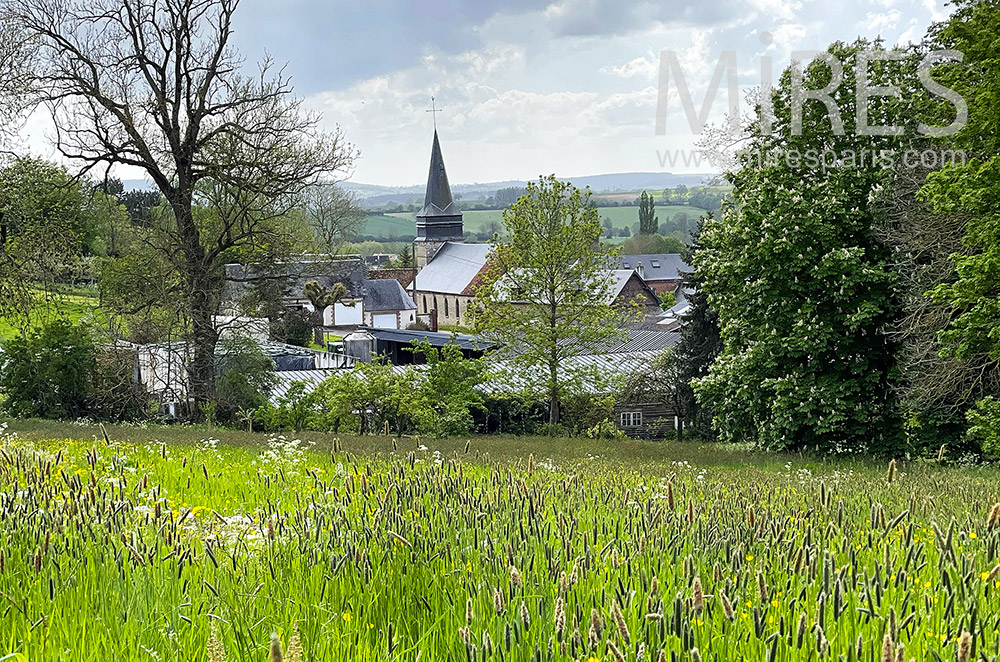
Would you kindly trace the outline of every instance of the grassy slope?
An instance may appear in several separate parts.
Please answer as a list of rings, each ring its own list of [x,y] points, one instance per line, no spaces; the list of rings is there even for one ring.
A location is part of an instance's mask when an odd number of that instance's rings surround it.
[[[75,289],[62,293],[53,294],[46,303],[41,292],[37,292],[36,296],[41,314],[35,313],[38,317],[32,320],[31,328],[36,328],[44,322],[60,318],[64,318],[74,323],[93,320],[95,312],[99,312],[98,298],[92,289]],[[0,318],[0,344],[4,341],[21,335],[21,328],[5,318]]]
[[[826,659],[875,661],[890,619],[908,660],[954,659],[957,638],[977,610],[977,647],[989,661],[998,653],[996,597],[1000,582],[990,576],[1000,531],[984,527],[985,513],[1000,497],[997,471],[907,465],[891,484],[881,464],[756,454],[736,447],[580,440],[476,438],[448,440],[343,439],[343,451],[331,455],[333,436],[308,434],[305,452],[266,436],[194,427],[108,428],[110,447],[98,427],[26,421],[13,423],[20,437],[0,442],[0,525],[6,554],[0,589],[7,604],[0,653],[18,660],[202,660],[213,625],[231,660],[265,660],[268,636],[276,631],[287,644],[296,622],[308,660],[431,662],[467,659],[459,629],[468,626],[480,660],[530,661],[555,639],[554,661],[586,660],[590,611],[596,609],[604,625],[594,652],[600,661],[616,659],[611,647],[624,648],[631,662],[641,641],[649,661],[663,648],[687,661],[696,646],[707,660],[819,660],[815,648],[828,649]],[[700,577],[705,607],[696,606],[693,577]],[[931,522],[952,523],[952,532],[936,537]],[[582,642],[574,643],[575,622],[579,622]],[[495,652],[483,655],[485,636]]]

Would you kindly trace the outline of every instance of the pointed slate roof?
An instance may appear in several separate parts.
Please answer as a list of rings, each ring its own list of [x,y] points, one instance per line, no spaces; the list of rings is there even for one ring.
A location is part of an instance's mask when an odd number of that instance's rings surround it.
[[[461,215],[460,211],[454,203],[444,163],[438,135],[435,128],[424,205],[423,209],[416,215],[420,217],[451,216]]]

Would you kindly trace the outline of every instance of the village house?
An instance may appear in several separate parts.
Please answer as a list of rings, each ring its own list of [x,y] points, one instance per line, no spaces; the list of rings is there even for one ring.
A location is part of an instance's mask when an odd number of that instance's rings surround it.
[[[684,262],[680,254],[641,254],[637,255],[620,255],[620,268],[635,270],[641,279],[659,296],[676,292],[681,282],[684,273],[690,273],[692,268]]]

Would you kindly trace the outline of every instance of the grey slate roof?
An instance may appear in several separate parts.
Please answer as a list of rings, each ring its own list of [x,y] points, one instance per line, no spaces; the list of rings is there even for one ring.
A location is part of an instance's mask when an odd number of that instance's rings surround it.
[[[620,260],[622,269],[636,269],[639,263],[642,263],[643,271],[642,278],[647,281],[668,280],[676,280],[681,278],[681,272],[691,272],[692,268],[683,261],[680,254],[644,254],[640,255],[621,255]]]
[[[342,283],[347,291],[347,299],[358,299],[364,297],[367,269],[361,257],[336,260],[306,260],[285,263],[277,265],[266,273],[258,273],[239,264],[226,264],[225,269],[226,282],[223,296],[228,301],[236,301],[254,286],[254,281],[260,281],[265,278],[281,287],[287,299],[301,300],[305,298],[303,291],[306,281],[315,280],[326,289],[337,283]]]
[[[413,300],[396,279],[380,279],[374,280],[370,279],[364,281],[364,308],[366,312],[396,311],[417,309]]]
[[[468,287],[486,264],[490,248],[490,244],[470,244],[458,242],[446,242],[434,257],[416,276],[416,291],[449,294],[463,294]]]

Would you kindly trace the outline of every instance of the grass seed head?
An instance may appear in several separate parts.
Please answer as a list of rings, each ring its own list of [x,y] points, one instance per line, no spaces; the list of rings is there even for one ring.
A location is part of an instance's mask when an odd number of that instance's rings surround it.
[[[283,656],[282,648],[279,637],[276,633],[272,633],[270,639],[269,658],[269,662],[282,662]]]
[[[612,613],[612,617],[614,621],[620,637],[626,646],[630,644],[631,640],[630,634],[626,623],[620,608],[618,604],[617,600],[613,600],[611,609]]]
[[[1000,526],[1000,503],[996,503],[992,508],[990,512],[987,520],[987,524],[988,528],[995,528]]]
[[[530,627],[530,614],[525,602],[522,601],[520,608],[520,613],[521,619],[526,630]]]
[[[887,632],[884,636],[881,651],[880,662],[893,662],[893,657],[894,653],[893,646],[893,639]]]
[[[704,594],[700,577],[695,577],[692,584],[692,605],[695,612],[700,613],[704,607]]]
[[[609,639],[607,642],[607,648],[608,652],[615,662],[625,662],[625,658],[621,650],[617,647],[613,641]]]
[[[285,662],[304,662],[304,653],[300,635],[297,625],[293,627],[293,631],[288,643],[287,649],[285,653]]]
[[[506,609],[505,601],[503,592],[498,588],[494,588],[493,598],[494,606],[495,610],[498,615],[502,615],[505,613]]]
[[[224,647],[217,635],[217,628],[213,622],[210,635],[206,645],[206,654],[209,662],[227,662],[226,652]]]
[[[523,579],[521,574],[519,570],[515,567],[511,565],[510,571],[510,575],[511,583],[513,587],[518,589],[523,587]]]
[[[957,643],[957,658],[958,662],[970,662],[972,644],[972,636],[968,631],[962,632],[962,634]]]
[[[724,593],[720,595],[720,599],[722,606],[724,617],[731,622],[734,620],[735,615],[733,607],[730,601]]]
[[[891,485],[894,481],[896,476],[896,460],[892,459],[889,463],[887,471],[887,482]]]

